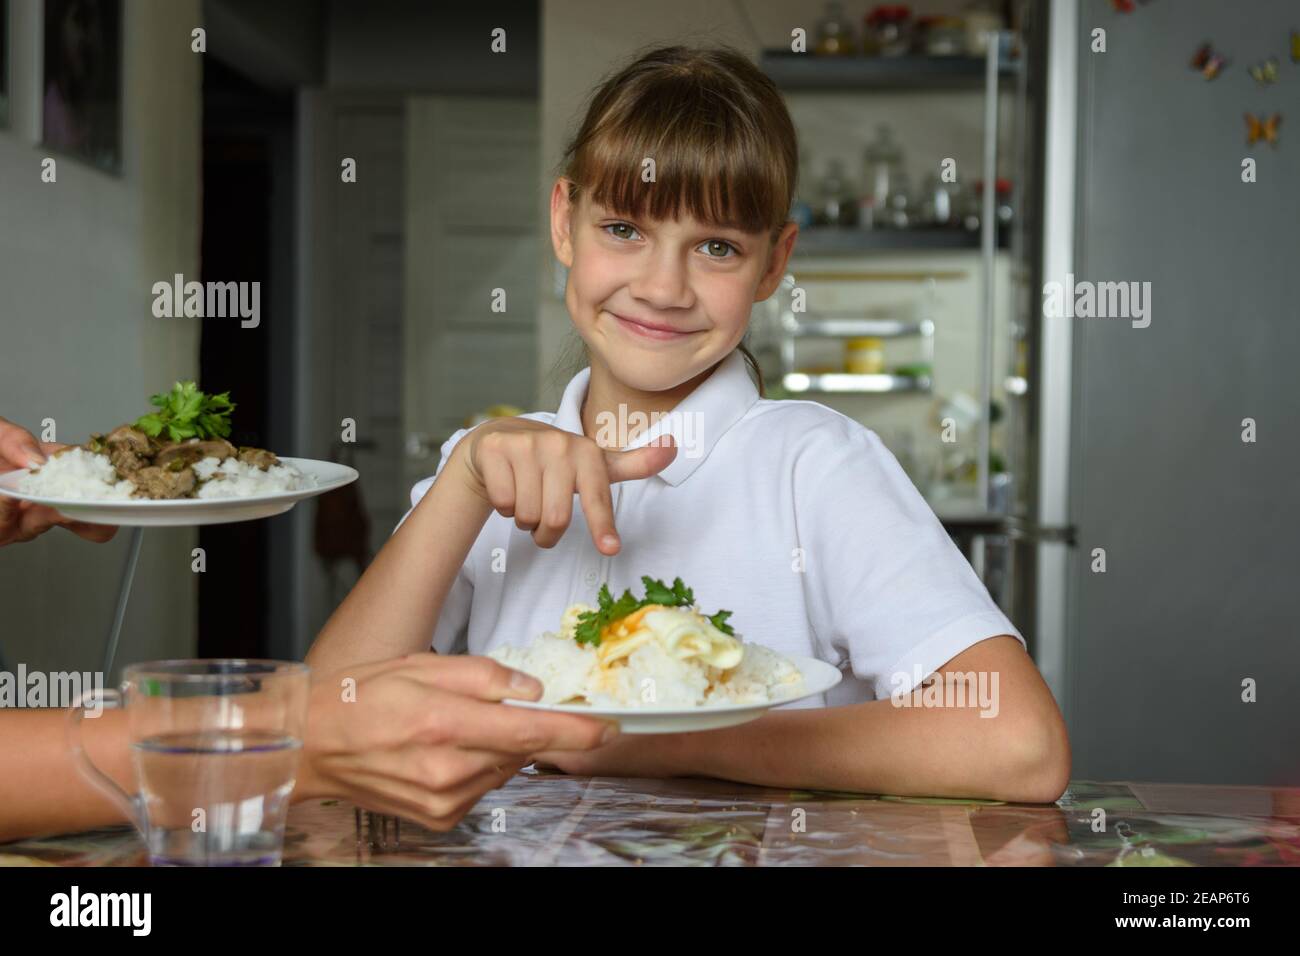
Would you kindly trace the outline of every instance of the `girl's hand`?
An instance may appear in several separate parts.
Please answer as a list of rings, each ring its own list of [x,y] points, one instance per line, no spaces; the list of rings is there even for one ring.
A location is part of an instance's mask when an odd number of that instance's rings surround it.
[[[527,419],[507,418],[487,422],[472,430],[451,454],[471,489],[505,517],[514,517],[517,527],[530,532],[538,547],[551,548],[558,542],[571,521],[573,494],[577,493],[593,539],[599,552],[613,556],[621,547],[614,524],[610,483],[646,478],[664,469],[677,454],[668,434],[646,446],[628,451],[604,449],[591,439]]]
[[[426,652],[342,670],[313,681],[303,755],[295,793],[297,799],[340,796],[371,810],[397,815],[442,832],[453,827],[485,793],[502,785],[539,751],[573,752],[597,747],[617,733],[615,725],[587,717],[525,710],[499,704],[505,698],[536,700],[541,696],[541,683],[486,658],[466,656],[446,657]],[[356,681],[345,698],[343,681],[346,677]]]

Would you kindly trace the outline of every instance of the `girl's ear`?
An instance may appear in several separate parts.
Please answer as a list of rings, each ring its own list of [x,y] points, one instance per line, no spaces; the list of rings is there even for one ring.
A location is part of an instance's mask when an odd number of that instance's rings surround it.
[[[572,229],[575,204],[569,201],[570,181],[561,177],[555,182],[551,197],[550,212],[551,235],[555,256],[567,268],[572,268],[573,258]]]
[[[768,267],[761,278],[755,294],[755,302],[764,301],[774,293],[785,273],[799,230],[795,222],[789,221],[785,225],[774,242],[769,258]]]

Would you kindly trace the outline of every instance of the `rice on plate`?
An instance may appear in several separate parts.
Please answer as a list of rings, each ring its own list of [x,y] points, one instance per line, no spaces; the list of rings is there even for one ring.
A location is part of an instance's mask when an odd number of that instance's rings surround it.
[[[19,490],[24,493],[51,498],[97,500],[126,500],[136,497],[145,497],[130,478],[121,478],[108,456],[74,446],[51,457],[47,463],[32,471],[19,482]],[[316,486],[316,479],[281,461],[264,469],[232,457],[225,458],[207,457],[194,462],[195,486],[190,497],[201,499],[238,498],[310,488]]]
[[[689,590],[677,578],[672,588],[645,576],[647,597],[637,602],[628,591],[616,602],[605,585],[601,587],[599,609],[576,603],[565,611],[559,633],[546,632],[527,647],[502,646],[487,652],[497,662],[532,675],[544,684],[543,704],[588,704],[597,708],[678,708],[774,702],[801,692],[804,677],[790,660],[767,648],[742,641],[726,623],[727,611],[706,618],[694,604]]]

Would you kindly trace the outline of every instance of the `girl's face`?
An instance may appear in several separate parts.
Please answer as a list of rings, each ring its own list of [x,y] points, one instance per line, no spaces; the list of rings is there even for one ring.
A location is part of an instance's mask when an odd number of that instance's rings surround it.
[[[771,296],[783,276],[798,228],[788,222],[774,244],[767,232],[750,233],[708,225],[693,219],[634,221],[581,198],[575,206],[568,201],[569,182],[561,178],[554,186],[551,205],[552,238],[557,258],[569,269],[565,305],[588,349],[593,367],[604,366],[618,382],[640,391],[664,391],[682,384],[705,372],[736,348],[745,333],[753,304]]]

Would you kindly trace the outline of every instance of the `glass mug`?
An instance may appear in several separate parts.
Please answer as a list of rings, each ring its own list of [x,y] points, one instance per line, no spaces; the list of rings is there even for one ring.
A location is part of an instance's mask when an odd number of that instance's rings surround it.
[[[225,660],[168,660],[131,665],[124,670],[121,689],[89,690],[75,701],[68,713],[68,742],[80,773],[121,808],[139,832],[154,865],[218,865],[273,866],[280,864],[285,821],[305,731],[310,671],[304,663],[229,659]],[[90,761],[82,746],[81,721],[93,697],[125,707],[137,794],[130,796]]]

